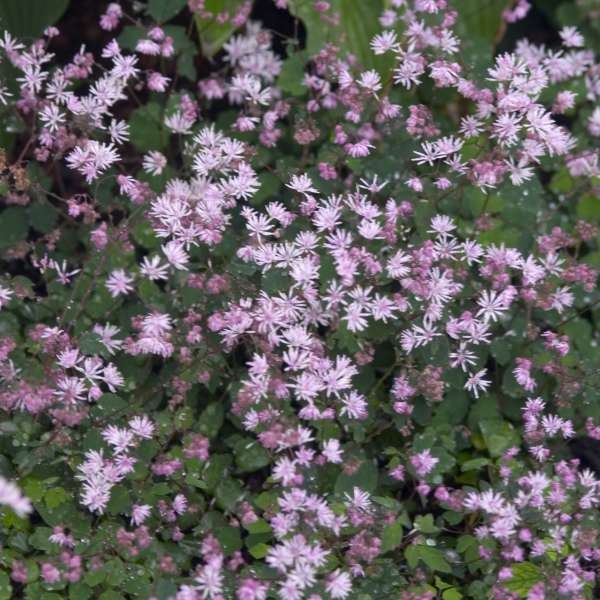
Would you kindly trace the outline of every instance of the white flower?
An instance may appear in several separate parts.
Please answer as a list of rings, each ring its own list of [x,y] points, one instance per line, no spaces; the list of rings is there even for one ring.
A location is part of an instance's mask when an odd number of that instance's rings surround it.
[[[352,586],[351,579],[349,574],[338,569],[337,569],[327,577],[326,590],[334,600],[340,599],[344,599],[349,595],[352,590]]]
[[[163,171],[167,163],[167,159],[161,152],[155,151],[150,151],[144,156],[143,163],[143,168],[146,172],[156,176],[160,175]]]
[[[23,517],[27,514],[33,511],[30,500],[24,496],[18,486],[11,481],[9,481],[0,476],[0,505],[5,505],[11,508],[19,517]]]
[[[172,240],[160,247],[162,250],[170,264],[177,270],[187,270],[187,264],[189,261],[189,256],[179,241]]]
[[[322,455],[331,463],[338,464],[342,462],[342,451],[340,447],[340,442],[336,439],[328,439],[323,445]]]
[[[382,89],[382,86],[380,76],[378,72],[374,70],[370,70],[362,73],[360,77],[357,82],[359,86],[370,92],[374,94],[378,91]]]
[[[0,309],[7,304],[10,300],[13,294],[13,291],[6,287],[0,284]]]
[[[475,374],[471,374],[464,387],[466,389],[472,393],[477,399],[479,396],[479,391],[485,391],[492,383],[488,380],[483,379],[487,372],[484,368]]]

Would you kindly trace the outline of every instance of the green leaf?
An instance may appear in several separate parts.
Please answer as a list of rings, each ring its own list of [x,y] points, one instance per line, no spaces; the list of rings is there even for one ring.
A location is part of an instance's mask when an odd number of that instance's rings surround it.
[[[423,533],[428,534],[434,534],[440,531],[438,527],[434,523],[434,519],[432,514],[425,515],[420,515],[415,518],[415,528]]]
[[[479,426],[481,431],[487,448],[491,456],[495,457],[499,457],[508,449],[513,446],[519,446],[520,440],[518,433],[508,422],[500,419],[487,419],[480,422]]]
[[[159,23],[163,23],[169,20],[178,14],[187,4],[187,0],[149,0],[148,3],[147,10],[148,14],[152,17]]]
[[[454,7],[458,14],[456,30],[461,40],[461,51],[464,55],[469,56],[466,72],[469,75],[480,77],[486,76],[487,70],[492,64],[495,42],[503,24],[501,13],[508,5],[508,0],[487,0],[483,2],[479,0],[456,0]]]
[[[129,493],[125,487],[120,485],[112,487],[111,496],[106,509],[109,514],[115,515],[121,513],[125,513],[130,507],[132,503]]]
[[[135,571],[130,570],[129,574],[122,586],[122,590],[134,597],[142,598],[151,597],[150,588],[150,581],[147,572],[140,570],[137,564]]]
[[[577,216],[588,221],[600,221],[600,201],[596,196],[589,194],[581,198],[577,204]]]
[[[225,476],[233,459],[230,454],[216,454],[211,456],[203,472],[203,479],[205,484],[209,490],[213,490]]]
[[[509,339],[505,337],[497,337],[491,342],[490,348],[492,355],[500,365],[506,365],[510,361],[511,357],[511,353],[512,345]]]
[[[471,535],[463,535],[459,537],[455,548],[457,552],[462,553],[466,553],[473,550],[477,551],[479,544],[478,539]]]
[[[570,321],[564,325],[564,333],[570,337],[573,341],[573,345],[582,353],[590,353],[590,344],[594,335],[592,327],[587,319],[577,318]]]
[[[182,76],[186,77],[192,81],[196,81],[197,75],[196,66],[195,68],[194,59],[196,51],[192,51],[186,50],[181,53],[177,60],[177,72]]]
[[[357,59],[360,66],[366,69],[378,69],[382,75],[389,71],[390,59],[384,56],[375,56],[370,47],[370,43],[373,36],[380,31],[379,17],[383,9],[384,0],[372,0],[361,2],[354,0],[331,0],[331,12],[339,16],[339,24],[333,25],[324,19],[322,14],[315,10],[313,0],[295,0],[290,6],[290,12],[302,20],[307,30],[307,45],[306,49],[309,55],[316,54],[329,42],[341,47],[345,52],[353,54]]]
[[[214,17],[210,18],[203,18],[196,14],[195,22],[203,54],[206,58],[211,58],[219,51],[236,29],[237,28],[228,22],[223,24],[219,23]],[[215,16],[226,11],[232,16],[242,4],[244,0],[205,0],[205,10]]]
[[[35,548],[47,552],[52,552],[55,548],[54,544],[48,540],[52,533],[52,529],[45,527],[37,527],[33,534],[28,538],[28,543]]]
[[[259,543],[249,549],[249,552],[254,558],[259,559],[265,558],[270,548],[271,547],[264,543]]]
[[[570,174],[567,168],[563,167],[557,172],[553,176],[550,183],[549,187],[553,192],[557,194],[570,192],[574,187],[575,182],[573,177]]]
[[[69,600],[88,600],[93,594],[93,590],[89,586],[82,582],[77,582],[69,585]]]
[[[464,597],[463,596],[459,590],[455,588],[450,588],[452,589],[447,589],[443,591],[442,595],[442,599],[445,600],[460,600]]]
[[[220,482],[215,491],[215,497],[219,506],[226,511],[230,511],[234,509],[236,505],[241,499],[243,496],[244,492],[239,482],[230,478],[227,478]]]
[[[380,30],[379,18],[383,9],[383,2],[379,0],[371,0],[367,2],[357,2],[353,0],[339,0],[340,24],[345,44],[348,50],[357,57],[360,64],[365,68],[376,68],[387,61],[387,57],[379,57],[374,55],[370,47],[371,40]]]
[[[249,533],[253,534],[268,533],[272,532],[271,526],[263,519],[258,519],[252,523],[248,524],[245,528]]]
[[[18,206],[12,206],[3,210],[0,214],[0,250],[6,249],[25,239],[29,228],[29,224],[25,208]]]
[[[383,530],[381,551],[384,553],[394,549],[400,545],[403,537],[403,527],[400,520],[397,520],[393,523],[385,526]]]
[[[128,402],[115,394],[107,393],[101,396],[97,404],[97,406],[100,410],[101,415],[105,418],[124,410],[128,407]]]
[[[291,283],[291,279],[283,269],[273,268],[266,272],[262,279],[261,289],[270,294],[274,294],[289,289]]]
[[[530,562],[513,563],[511,566],[512,577],[508,580],[503,582],[502,586],[511,592],[515,593],[522,598],[526,598],[531,588],[538,583],[544,580],[544,576],[540,569],[534,564]]]
[[[95,570],[90,570],[85,574],[84,579],[85,583],[89,586],[94,587],[98,585],[104,581],[106,577],[106,573],[104,569],[100,568]]]
[[[81,336],[79,340],[79,345],[80,349],[84,354],[88,355],[92,355],[103,354],[106,350],[105,346],[102,343],[98,334],[92,331],[88,331]]]
[[[274,491],[269,492],[263,492],[261,493],[253,499],[253,504],[257,507],[264,511],[277,504],[278,493]]]
[[[479,470],[485,466],[490,465],[490,460],[486,458],[476,458],[465,461],[461,466],[461,471],[466,472],[475,470]]]
[[[32,38],[39,37],[43,32],[45,28],[57,22],[68,6],[68,0],[1,0],[0,5],[0,27],[7,30],[16,37],[23,38]]]
[[[33,502],[37,502],[41,501],[44,495],[44,487],[43,483],[39,480],[35,479],[29,479],[22,484],[23,491],[28,498]]]
[[[103,439],[99,431],[93,429],[89,429],[85,435],[82,441],[81,446],[82,451],[95,450],[100,450],[103,445]]]
[[[454,9],[457,10],[459,22],[463,29],[468,33],[484,39],[491,45],[495,38],[502,23],[502,11],[508,7],[509,2],[506,0],[487,0],[483,3],[479,0],[456,0],[453,4]]]
[[[49,509],[55,508],[64,503],[69,497],[66,491],[61,487],[56,487],[47,491],[44,497],[45,502]]]
[[[137,289],[140,296],[144,303],[151,306],[157,306],[163,303],[164,299],[164,294],[156,283],[148,279],[144,279],[138,284]]]
[[[129,120],[131,141],[138,149],[143,151],[164,149],[168,141],[168,134],[164,129],[162,125],[161,107],[157,104],[151,102],[146,105],[138,108],[131,113]]]
[[[31,226],[41,233],[48,233],[52,231],[56,223],[58,216],[57,210],[50,204],[42,202],[35,202],[29,206],[29,219]]]
[[[100,600],[124,600],[124,596],[113,590],[108,590],[104,592],[97,598]]]
[[[103,568],[107,573],[107,582],[109,586],[114,588],[119,587],[124,581],[126,577],[126,569],[124,563],[118,558],[114,558],[104,563]]]
[[[236,463],[240,471],[247,473],[256,471],[266,466],[270,463],[270,456],[268,452],[259,442],[245,438],[239,441],[236,445],[234,450]]]
[[[433,424],[442,424],[447,423],[456,425],[461,423],[467,414],[470,402],[469,396],[462,390],[449,390],[444,396],[443,400],[436,408],[435,414],[433,418]]]
[[[130,50],[134,50],[137,44],[137,42],[145,37],[145,30],[141,27],[129,25],[123,28],[121,32],[117,38],[117,41],[121,47]]]
[[[346,493],[353,494],[353,488],[357,487],[364,491],[371,493],[376,489],[378,481],[378,472],[376,467],[372,461],[368,460],[364,460],[353,474],[340,473],[335,484],[335,493],[341,495]]]
[[[161,241],[151,227],[150,223],[144,220],[139,223],[133,228],[132,233],[133,237],[137,243],[147,249],[155,249],[161,246]]]
[[[239,529],[234,527],[220,527],[215,530],[215,535],[221,544],[225,555],[228,556],[232,554],[236,551],[242,548],[243,545]]]
[[[251,204],[255,206],[259,206],[263,204],[265,200],[271,197],[276,197],[281,187],[281,180],[275,175],[269,172],[259,173],[259,180],[260,186],[258,190],[251,200]],[[247,262],[243,264],[247,266]]]
[[[434,572],[451,573],[452,569],[441,551],[435,547],[423,545],[412,545],[407,548],[406,553],[405,553],[410,566],[413,568],[417,566],[419,561],[421,561],[426,564],[429,569]]]
[[[12,597],[12,588],[8,574],[4,571],[0,571],[0,600],[10,600]]]
[[[199,427],[199,432],[210,438],[215,438],[224,422],[224,408],[222,403],[218,402],[214,402],[206,407],[200,416],[198,421]]]
[[[303,51],[299,51],[294,53],[284,61],[281,71],[277,80],[277,86],[283,91],[293,96],[300,96],[306,93],[307,89],[303,82],[305,67],[307,60],[307,53]]]
[[[380,496],[374,496],[370,499],[374,502],[392,511],[400,511],[402,508],[402,504],[393,498]]]
[[[108,309],[114,302],[114,300],[104,285],[97,288],[85,304],[85,310],[88,315],[95,319],[99,319],[105,316]]]

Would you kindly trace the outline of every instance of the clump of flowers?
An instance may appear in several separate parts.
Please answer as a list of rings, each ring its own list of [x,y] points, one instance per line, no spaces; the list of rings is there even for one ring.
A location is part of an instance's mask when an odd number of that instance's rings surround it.
[[[482,7],[482,22],[459,0],[393,0],[389,3],[273,2],[272,12],[302,35],[284,39],[257,2],[184,2],[111,3],[97,9],[93,44],[84,39],[65,56],[68,23],[81,10],[73,2],[63,20],[19,39],[7,28],[0,39],[0,100],[6,132],[0,151],[0,254],[5,268],[0,278],[0,591],[20,597],[137,597],[182,600],[315,600],[363,598],[591,599],[598,584],[599,441],[597,304],[599,200],[600,66],[586,25],[563,24],[548,47],[513,37],[513,25],[538,10],[528,1]]]

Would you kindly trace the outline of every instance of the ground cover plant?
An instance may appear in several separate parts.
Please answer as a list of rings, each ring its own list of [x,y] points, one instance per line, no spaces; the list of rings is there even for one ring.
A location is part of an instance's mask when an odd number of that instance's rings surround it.
[[[591,599],[599,597],[600,441],[600,295],[598,291],[600,204],[600,4],[594,0],[156,0],[123,2],[1,0],[0,22],[0,599],[327,600]]]

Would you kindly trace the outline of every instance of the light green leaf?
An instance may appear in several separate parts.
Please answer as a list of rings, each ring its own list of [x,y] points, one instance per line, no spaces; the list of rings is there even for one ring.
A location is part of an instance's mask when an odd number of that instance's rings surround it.
[[[253,534],[268,533],[272,532],[271,526],[263,519],[258,519],[252,523],[248,524],[245,528],[249,533]]]
[[[44,497],[45,502],[49,509],[53,509],[62,504],[70,497],[65,490],[61,487],[56,487],[47,491]]]
[[[132,505],[130,494],[124,486],[118,485],[112,488],[111,493],[111,497],[106,509],[109,514],[115,515],[121,513],[125,513]]]
[[[196,14],[195,21],[203,55],[208,58],[211,58],[219,51],[236,29],[233,25],[229,23],[221,24],[214,18],[205,19]],[[244,0],[206,0],[205,5],[205,10],[215,16],[226,11],[231,17],[239,9]]]
[[[58,212],[53,206],[45,202],[35,202],[29,206],[29,218],[31,226],[41,233],[47,233],[51,232],[55,225],[58,217]]]
[[[239,529],[234,527],[220,527],[215,530],[215,535],[222,547],[225,555],[229,556],[239,549],[241,549],[243,545]]]
[[[214,402],[206,407],[199,418],[199,432],[210,438],[214,438],[216,436],[224,422],[224,408],[221,402]]]
[[[260,443],[245,438],[239,441],[236,445],[234,450],[236,463],[240,471],[247,473],[256,471],[266,466],[270,463],[270,457],[268,452]]]
[[[307,53],[303,51],[299,51],[294,53],[284,61],[281,71],[277,80],[277,86],[283,91],[293,96],[300,96],[306,93],[307,89],[303,82],[304,75],[307,58]]]
[[[355,0],[331,0],[331,12],[339,16],[339,25],[333,25],[324,19],[321,13],[315,10],[313,0],[294,0],[289,6],[291,13],[302,20],[307,30],[307,51],[310,56],[317,53],[328,43],[332,43],[355,56],[363,69],[377,69],[383,75],[389,71],[390,61],[387,57],[374,55],[370,47],[371,38],[381,29],[378,19],[383,9],[383,0],[372,0],[360,2]]]
[[[520,443],[520,439],[516,430],[506,421],[499,419],[487,419],[480,422],[479,426],[481,431],[487,448],[491,456],[497,457],[502,455],[506,450],[513,446],[518,446]]]
[[[378,481],[378,474],[377,469],[373,462],[369,460],[364,460],[356,471],[350,475],[343,472],[338,476],[335,485],[335,493],[342,495],[346,493],[353,494],[353,488],[357,487],[364,491],[371,493],[376,489]]]
[[[259,543],[249,549],[249,552],[254,558],[259,559],[265,558],[267,554],[270,548],[271,547],[264,543]]]
[[[423,533],[428,534],[434,534],[439,532],[439,528],[434,524],[433,514],[428,514],[426,515],[420,515],[415,518],[415,528]]]
[[[475,458],[464,462],[461,466],[461,471],[466,472],[475,470],[479,470],[490,463],[490,460],[486,458]]]
[[[526,598],[531,588],[536,584],[544,580],[544,576],[538,566],[530,562],[523,562],[519,563],[515,563],[511,566],[512,578],[502,583],[504,587],[511,592],[515,593],[521,598]]]
[[[12,588],[9,577],[7,573],[1,570],[0,575],[0,600],[9,600],[12,596]]]
[[[157,104],[152,102],[136,109],[131,114],[129,120],[131,142],[139,149],[143,151],[163,149],[166,145],[168,140],[168,135],[162,125],[161,107]]]
[[[0,212],[0,250],[6,249],[25,239],[29,226],[26,209],[20,206],[12,206],[5,209]]]
[[[30,39],[40,36],[46,27],[52,25],[58,21],[68,6],[68,0],[1,0],[0,5],[0,27],[7,30],[16,37]]]
[[[403,527],[400,520],[397,520],[393,523],[385,526],[383,530],[381,551],[384,553],[394,549],[400,545],[403,537]]]
[[[221,481],[215,491],[215,497],[219,506],[226,511],[230,511],[234,509],[236,505],[241,499],[243,496],[243,490],[238,481],[228,478]]]
[[[420,545],[415,547],[419,550],[417,550],[417,555],[420,560],[425,563],[430,570],[436,572],[449,573],[453,572],[449,564],[446,560],[442,552],[437,548],[430,546]]]
[[[89,586],[82,582],[78,582],[70,584],[69,589],[69,600],[88,600],[92,596],[93,592]]]
[[[163,23],[169,20],[178,14],[187,4],[187,0],[149,0],[148,3],[147,10],[148,14],[152,17],[159,23]]]

